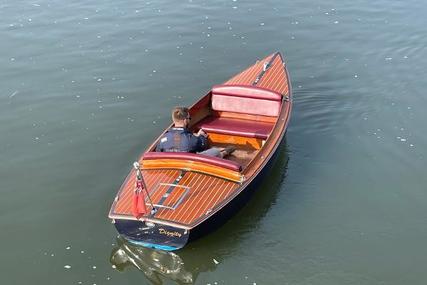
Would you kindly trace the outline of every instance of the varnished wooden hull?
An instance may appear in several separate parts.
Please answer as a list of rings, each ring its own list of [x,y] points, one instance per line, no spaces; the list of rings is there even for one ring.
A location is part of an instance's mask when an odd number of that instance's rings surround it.
[[[240,172],[229,169],[190,160],[180,161],[172,158],[153,161],[146,160],[141,155],[140,162],[144,163],[144,176],[148,189],[152,189],[151,194],[152,201],[160,201],[169,205],[169,209],[161,209],[153,215],[148,214],[139,219],[132,216],[131,207],[135,174],[131,171],[116,197],[109,214],[119,233],[130,242],[144,246],[166,250],[177,250],[189,242],[205,235],[221,226],[241,209],[251,197],[266,174],[273,164],[280,144],[284,138],[292,109],[292,93],[288,74],[280,53],[275,53],[251,66],[216,89],[220,90],[234,88],[239,92],[247,86],[258,85],[250,96],[258,96],[254,93],[270,92],[269,97],[280,96],[281,104],[277,117],[271,117],[268,109],[264,115],[242,114],[230,112],[217,112],[205,107],[212,96],[212,91],[190,108],[194,123],[203,122],[203,118],[209,113],[219,116],[228,116],[221,120],[227,123],[249,119],[252,124],[260,127],[261,133],[253,133],[254,138],[250,138],[244,124],[240,123],[239,128],[231,141],[226,135],[215,133],[209,134],[213,145],[218,140],[244,147],[249,146],[255,153],[246,160],[239,160],[244,166]],[[153,151],[156,141],[148,148],[147,152]],[[168,185],[162,190],[159,185]],[[167,194],[166,187],[173,191]],[[172,210],[171,206],[180,204]],[[234,96],[227,99],[235,100]],[[212,109],[215,107],[212,99]],[[181,193],[186,190],[186,196]]]

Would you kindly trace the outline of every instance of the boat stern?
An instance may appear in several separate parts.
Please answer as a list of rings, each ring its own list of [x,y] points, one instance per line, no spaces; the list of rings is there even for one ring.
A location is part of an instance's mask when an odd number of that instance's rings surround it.
[[[120,235],[133,244],[151,248],[169,251],[177,250],[185,246],[188,241],[189,235],[189,230],[168,225],[161,224],[149,221],[133,220],[112,220],[115,226]]]

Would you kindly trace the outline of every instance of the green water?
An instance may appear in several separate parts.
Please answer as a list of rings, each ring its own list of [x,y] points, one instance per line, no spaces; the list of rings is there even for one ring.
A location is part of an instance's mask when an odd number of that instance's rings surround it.
[[[309,1],[246,1],[240,0],[218,1],[64,1],[52,0],[18,1],[2,0],[0,4],[0,204],[1,284],[169,284],[189,282],[203,284],[426,284],[427,232],[426,119],[427,61],[426,2],[413,0]],[[288,64],[294,91],[294,108],[285,143],[281,149],[278,162],[250,203],[220,230],[172,255],[134,248],[121,242],[107,217],[110,205],[132,162],[169,122],[169,110],[176,105],[189,105],[215,84],[223,82],[258,59],[276,51],[282,52]]]

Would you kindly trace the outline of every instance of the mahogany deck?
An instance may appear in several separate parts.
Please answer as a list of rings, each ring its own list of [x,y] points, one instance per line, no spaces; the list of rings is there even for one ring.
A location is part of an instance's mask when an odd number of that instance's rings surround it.
[[[178,170],[150,170],[142,171],[147,188],[151,190],[150,196],[154,204],[158,204],[162,197],[165,191],[159,191],[158,185],[161,183],[178,185],[177,189],[181,186],[189,187],[189,192],[177,209],[173,210],[159,207],[157,212],[153,218],[177,223],[189,226],[210,211],[217,205],[229,197],[232,192],[238,188],[239,184],[237,183],[218,178],[203,174]],[[134,190],[134,183],[135,175],[133,172],[128,178],[126,183],[119,194],[110,214],[111,216],[119,215],[132,216],[132,201]],[[164,201],[162,205],[171,205],[177,202],[181,196],[182,192],[174,190]],[[181,174],[182,176],[178,183],[174,183]]]
[[[143,174],[148,189],[152,191],[151,198],[155,204],[161,200],[165,191],[163,187],[155,189],[159,183],[174,184],[189,187],[189,192],[179,206],[174,210],[161,208],[152,219],[181,225],[187,228],[191,228],[207,218],[211,212],[215,212],[246,187],[264,166],[276,149],[284,135],[291,112],[291,93],[289,79],[280,53],[275,53],[256,63],[224,83],[226,85],[253,85],[275,91],[288,97],[283,101],[283,105],[275,127],[267,140],[253,149],[239,149],[230,159],[237,161],[247,166],[242,172],[247,180],[242,184],[199,173],[172,169],[150,170],[145,170]],[[132,215],[132,199],[135,181],[135,174],[133,170],[124,182],[118,195],[110,210],[110,218],[135,219]],[[193,110],[192,117],[198,120],[209,114],[209,111],[201,101],[192,107],[198,107]],[[167,197],[163,204],[173,205],[179,198],[182,191],[175,191]],[[269,67],[264,73],[263,68],[265,63],[269,63]],[[153,149],[156,143],[152,144],[148,150]],[[210,100],[206,95],[202,100]],[[258,142],[250,142],[254,147]],[[181,179],[176,181],[181,174]]]
[[[289,88],[288,84],[287,75],[283,67],[282,63],[282,59],[279,53],[279,55],[275,57],[273,61],[261,79],[255,86],[273,90],[281,94],[288,94]],[[263,69],[264,63],[268,63],[274,56],[276,54],[273,54],[260,61],[259,61],[252,66],[240,73],[224,83],[226,85],[240,84],[245,85],[252,85],[258,75]]]

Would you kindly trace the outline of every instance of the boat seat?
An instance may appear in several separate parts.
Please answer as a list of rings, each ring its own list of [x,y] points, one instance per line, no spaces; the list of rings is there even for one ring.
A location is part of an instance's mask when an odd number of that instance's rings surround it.
[[[142,160],[166,160],[164,159],[182,160],[200,162],[228,169],[235,171],[240,172],[242,168],[240,164],[234,161],[224,159],[216,157],[199,154],[182,152],[146,152],[143,156]]]
[[[276,92],[263,88],[252,86],[230,85],[217,85],[212,88],[211,94],[211,104],[212,110],[217,111],[233,112],[254,115],[277,117],[279,114],[281,109],[282,95]]]
[[[220,112],[227,112],[244,114],[251,116],[276,117],[280,114],[282,99],[282,95],[271,90],[254,86],[236,85],[217,85],[212,88],[211,95],[211,107],[213,111]],[[196,127],[201,128],[208,132],[261,139],[266,140],[273,129],[274,123],[264,122],[261,121],[217,116],[211,116],[198,123]]]
[[[197,123],[197,128],[201,128],[209,133],[209,132],[221,134],[238,136],[254,138],[265,140],[267,139],[274,125],[273,123],[263,122],[248,120],[230,118],[214,117],[209,117],[201,121],[198,125]]]

